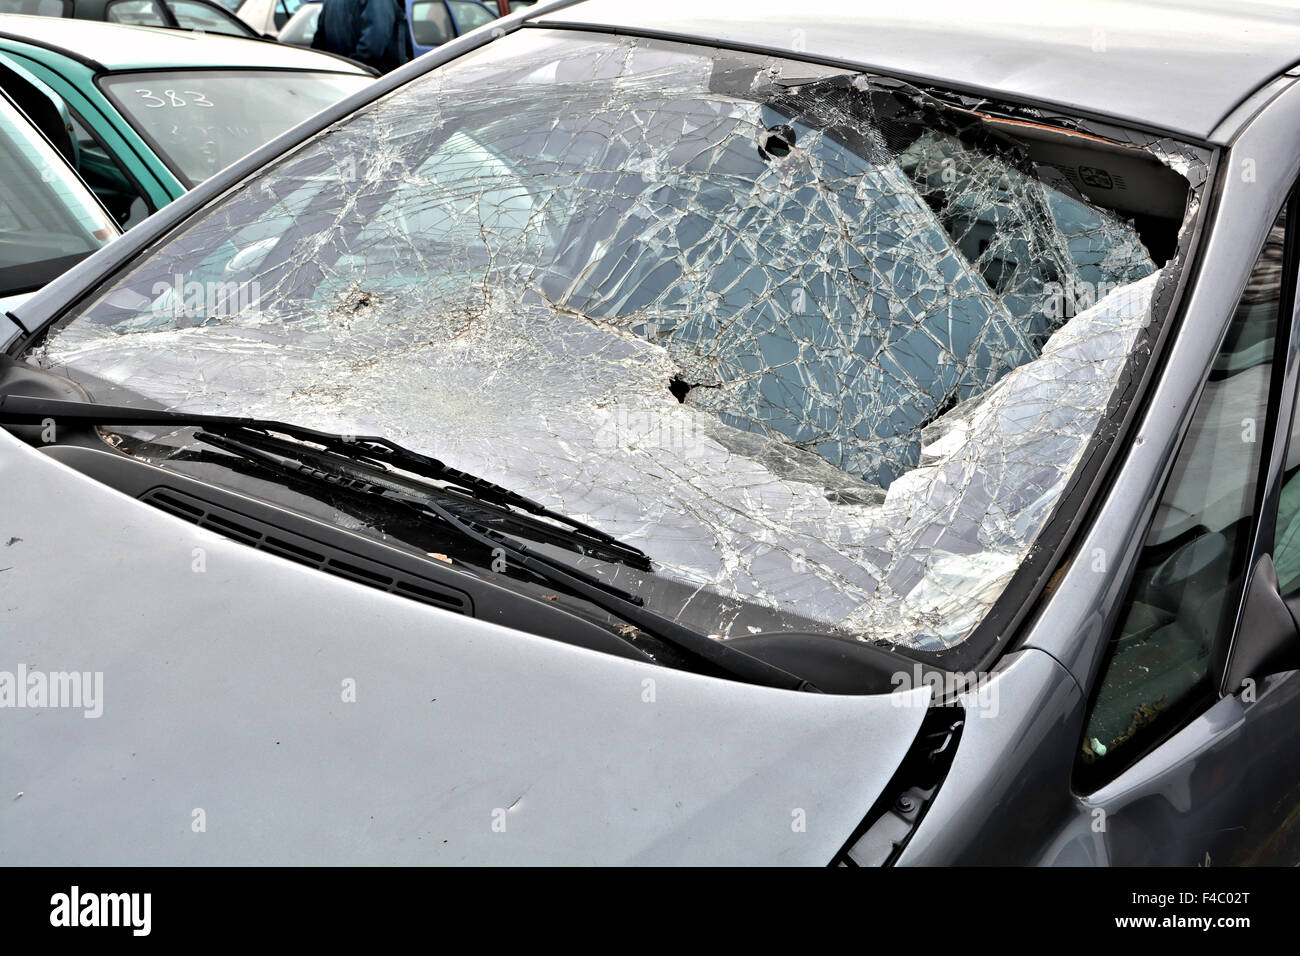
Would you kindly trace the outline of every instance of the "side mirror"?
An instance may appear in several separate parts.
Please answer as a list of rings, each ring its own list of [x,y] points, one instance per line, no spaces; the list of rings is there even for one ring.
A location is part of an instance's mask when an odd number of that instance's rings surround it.
[[[1260,558],[1254,569],[1236,639],[1230,648],[1222,689],[1226,693],[1236,693],[1248,679],[1260,679],[1270,674],[1300,668],[1300,594],[1286,601],[1279,593],[1277,576],[1271,557],[1266,555]]]

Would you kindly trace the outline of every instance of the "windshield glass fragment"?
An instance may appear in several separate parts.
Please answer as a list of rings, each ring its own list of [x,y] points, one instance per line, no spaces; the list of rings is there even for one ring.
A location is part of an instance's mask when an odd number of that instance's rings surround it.
[[[340,433],[378,434],[509,487],[645,551],[655,568],[647,577],[610,567],[660,613],[723,639],[768,630],[811,628],[920,650],[941,650],[964,642],[1026,560],[1099,428],[1152,319],[1152,298],[1178,267],[1177,240],[1189,214],[1188,183],[1154,149],[958,107],[901,84],[790,61],[642,40],[525,29],[421,77],[321,135],[213,205],[108,287],[46,343],[39,360],[66,373],[124,388],[170,409],[278,418]]]

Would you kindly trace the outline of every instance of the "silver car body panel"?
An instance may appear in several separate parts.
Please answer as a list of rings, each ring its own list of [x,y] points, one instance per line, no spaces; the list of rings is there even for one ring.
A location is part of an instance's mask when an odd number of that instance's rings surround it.
[[[1090,0],[1085,4],[1055,4],[1024,0],[994,0],[974,6],[962,0],[938,0],[921,4],[860,0],[852,5],[852,16],[833,4],[799,5],[777,0],[748,0],[744,4],[687,0],[629,3],[624,0],[592,0],[536,17],[542,25],[583,27],[670,37],[689,37],[722,45],[799,55],[804,51],[863,68],[951,87],[1058,106],[1074,113],[1105,116],[1206,139],[1244,96],[1300,61],[1300,20],[1290,5],[1197,0],[1171,5],[1142,0]]]

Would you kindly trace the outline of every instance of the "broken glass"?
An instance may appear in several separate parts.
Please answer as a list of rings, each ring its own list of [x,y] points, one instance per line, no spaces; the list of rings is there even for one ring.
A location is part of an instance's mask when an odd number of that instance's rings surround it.
[[[1105,189],[1187,197],[1186,181],[1156,152],[1089,134],[957,107],[900,84],[803,63],[647,40],[526,29],[419,78],[327,130],[205,209],[106,288],[46,342],[41,361],[181,410],[274,417],[340,433],[376,433],[513,488],[645,550],[660,575],[682,586],[659,611],[723,639],[748,632],[735,608],[757,605],[833,631],[930,651],[960,644],[989,610],[1048,522],[1123,379],[1183,223],[1187,204],[1124,215],[1096,200]],[[1102,148],[1094,165],[1058,159]]]

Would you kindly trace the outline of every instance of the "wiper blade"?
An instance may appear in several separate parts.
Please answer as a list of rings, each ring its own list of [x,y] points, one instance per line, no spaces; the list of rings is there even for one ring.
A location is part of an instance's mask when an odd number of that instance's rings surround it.
[[[379,497],[422,511],[435,511],[434,517],[442,520],[441,510],[425,491],[414,493],[382,481],[385,473],[366,474],[363,466],[358,468],[351,459],[334,457],[331,452],[321,452],[304,445],[294,447],[291,443],[274,440],[259,432],[247,431],[238,438],[201,431],[195,433],[196,439],[294,478],[304,479],[359,494]],[[491,546],[505,553],[513,553],[551,564],[556,563],[519,541],[472,520],[457,519],[493,542]],[[566,568],[570,573],[592,585],[633,603],[642,603],[640,598],[578,568]]]
[[[460,518],[426,494],[415,494],[377,483],[359,472],[340,469],[327,454],[304,447],[301,458],[282,447],[275,451],[225,436],[200,431],[196,438],[291,476],[364,495],[401,503],[439,520],[465,538],[491,549],[497,549],[521,568],[556,587],[578,596],[670,645],[702,659],[718,669],[740,679],[778,688],[819,692],[813,684],[774,665],[697,632],[644,607],[642,600],[572,566],[562,565],[506,535],[485,529],[475,522]]]
[[[653,569],[645,552],[577,519],[552,510],[520,494],[481,477],[451,467],[437,459],[410,450],[383,437],[341,435],[269,419],[182,412],[13,395],[0,396],[0,424],[39,425],[50,419],[56,424],[91,425],[120,424],[194,426],[219,434],[234,431],[273,432],[322,446],[340,457],[383,467],[391,467],[462,490],[470,498],[525,513],[560,525],[581,553],[644,571]]]

